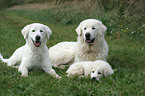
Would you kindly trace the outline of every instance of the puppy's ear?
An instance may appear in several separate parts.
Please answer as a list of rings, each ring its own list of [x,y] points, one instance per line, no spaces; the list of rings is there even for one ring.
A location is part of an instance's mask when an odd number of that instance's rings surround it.
[[[80,36],[82,32],[82,28],[80,27],[82,27],[82,23],[80,23],[78,27],[76,29],[76,33]]]
[[[28,35],[29,31],[29,30],[31,26],[32,25],[28,25],[24,27],[21,32],[24,37],[25,40]]]
[[[45,25],[44,25],[47,37],[49,40],[49,38],[52,33],[51,29],[47,26]]]
[[[112,69],[108,69],[104,71],[104,76],[107,77],[111,76],[114,72]]]
[[[100,35],[106,34],[105,33],[107,29],[108,28],[101,23],[103,22],[100,22],[99,26],[100,24],[100,32],[99,30]]]

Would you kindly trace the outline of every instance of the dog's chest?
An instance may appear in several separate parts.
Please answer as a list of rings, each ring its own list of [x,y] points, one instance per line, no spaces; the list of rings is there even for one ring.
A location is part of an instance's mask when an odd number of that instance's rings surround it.
[[[77,60],[82,61],[91,61],[100,60],[104,60],[103,57],[103,55],[101,51],[99,46],[90,46],[84,45],[86,46],[79,46],[76,55],[77,53],[77,58],[80,58]]]
[[[97,54],[93,52],[89,51],[91,52],[87,51],[89,52],[83,52],[80,54],[80,58],[84,59],[82,60],[85,61],[95,61],[97,56]]]
[[[84,47],[80,47],[78,53],[79,57],[85,60],[86,61],[87,60],[88,61],[92,61],[96,60],[96,59],[98,52],[96,51],[97,50],[92,47],[86,46]]]
[[[42,54],[38,52],[34,52],[32,55],[31,60],[32,67],[40,67],[42,64],[44,57],[43,59],[43,54]]]

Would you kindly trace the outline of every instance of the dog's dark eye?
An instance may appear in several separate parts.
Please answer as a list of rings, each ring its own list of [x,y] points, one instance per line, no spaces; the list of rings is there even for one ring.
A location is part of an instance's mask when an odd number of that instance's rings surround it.
[[[92,26],[92,30],[95,30],[97,28],[93,27]]]
[[[35,32],[35,30],[32,30],[32,32]]]
[[[83,29],[86,30],[86,28]]]
[[[101,72],[98,72],[98,74],[101,74]]]
[[[93,74],[95,71],[92,71]]]
[[[43,32],[43,30],[40,30],[40,32]]]

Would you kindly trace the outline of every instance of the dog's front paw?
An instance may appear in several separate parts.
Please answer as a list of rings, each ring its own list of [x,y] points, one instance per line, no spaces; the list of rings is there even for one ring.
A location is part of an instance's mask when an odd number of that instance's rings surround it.
[[[14,68],[19,68],[19,66],[11,66]]]
[[[66,65],[61,65],[59,66],[58,67],[58,68],[63,69],[67,68],[66,67]]]
[[[63,78],[60,76],[55,77],[58,79],[59,79]]]
[[[28,74],[24,74],[22,73],[21,77],[28,77]]]
[[[62,78],[62,77],[58,75],[54,76],[58,79]]]

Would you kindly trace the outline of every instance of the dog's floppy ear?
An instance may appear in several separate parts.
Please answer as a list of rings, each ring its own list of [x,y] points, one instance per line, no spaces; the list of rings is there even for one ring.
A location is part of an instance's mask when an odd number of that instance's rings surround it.
[[[100,24],[100,32],[99,30],[100,35],[106,34],[105,33],[107,29],[107,27],[106,26],[101,23],[103,22],[100,22],[99,26]]]
[[[47,37],[49,40],[49,38],[52,33],[51,29],[47,26],[45,25],[44,25]]]
[[[29,30],[31,26],[32,25],[28,25],[24,27],[21,32],[24,37],[25,40],[28,35],[29,31]]]
[[[104,76],[106,77],[110,76],[115,72],[110,68],[106,69],[104,72]]]
[[[76,29],[76,33],[80,36],[82,32],[82,27],[81,29],[82,25],[82,21]]]

